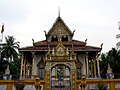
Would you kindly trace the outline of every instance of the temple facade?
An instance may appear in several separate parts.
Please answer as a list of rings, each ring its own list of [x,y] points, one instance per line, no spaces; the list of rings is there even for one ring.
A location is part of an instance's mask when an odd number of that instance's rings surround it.
[[[41,80],[45,81],[45,90],[59,90],[55,88],[64,88],[64,90],[78,90],[76,89],[75,88],[76,80],[82,79],[81,78],[82,75],[86,76],[86,78],[96,78],[100,76],[99,64],[99,60],[98,57],[101,51],[102,47],[96,47],[87,45],[87,40],[83,41],[75,40],[73,38],[75,31],[71,31],[60,16],[59,15],[53,25],[48,32],[44,31],[45,33],[46,40],[44,40],[36,42],[35,43],[33,39],[33,46],[29,46],[21,48],[18,50],[20,51],[22,55],[21,62],[21,67],[20,78],[23,79],[33,79],[38,78]]]

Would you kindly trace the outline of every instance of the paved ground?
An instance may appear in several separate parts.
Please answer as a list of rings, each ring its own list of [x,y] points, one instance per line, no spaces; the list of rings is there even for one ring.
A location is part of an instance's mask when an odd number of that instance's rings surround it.
[[[28,85],[23,89],[26,90],[35,90],[34,86]],[[4,85],[0,85],[0,90],[6,90],[6,86]],[[14,90],[15,90],[14,86],[13,89]]]
[[[32,85],[26,85],[24,89],[25,90],[36,90],[34,86]],[[0,85],[0,90],[6,90],[6,85]],[[13,86],[13,90],[17,90],[14,88]],[[42,88],[41,90],[43,90]]]
[[[36,90],[33,85],[26,85],[24,89],[25,90]],[[6,90],[6,85],[0,85],[0,90]],[[96,85],[93,84],[93,85],[88,86],[88,88],[94,89],[96,88]],[[120,84],[116,84],[115,87],[116,88],[120,89]],[[14,88],[13,86],[13,90],[17,90]],[[109,89],[109,84],[108,87]],[[41,90],[43,90],[42,88]],[[80,88],[80,90],[81,90],[81,89]],[[88,89],[88,90],[89,90],[90,89]]]

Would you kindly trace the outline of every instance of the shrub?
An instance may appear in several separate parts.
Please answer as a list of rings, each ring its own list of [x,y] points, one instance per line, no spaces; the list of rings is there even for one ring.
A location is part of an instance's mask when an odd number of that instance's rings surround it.
[[[20,80],[15,80],[14,82],[14,86],[16,89],[17,90],[23,90],[25,86],[25,85],[24,81],[19,79]]]
[[[101,90],[107,90],[107,84],[106,84],[102,81],[100,81],[97,85],[98,89]]]

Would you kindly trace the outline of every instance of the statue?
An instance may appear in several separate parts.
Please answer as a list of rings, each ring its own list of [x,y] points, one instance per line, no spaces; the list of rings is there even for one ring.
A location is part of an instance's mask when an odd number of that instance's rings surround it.
[[[5,71],[5,75],[10,75],[9,65],[7,65],[7,69]]]
[[[9,65],[7,65],[7,69],[5,71],[5,75],[3,77],[4,80],[11,80],[12,79],[12,75],[10,75],[10,72]]]
[[[112,69],[110,68],[110,64],[108,63],[107,76],[108,79],[112,79],[113,77]]]
[[[61,67],[58,67],[57,72],[57,76],[60,81],[62,81],[64,77],[64,71],[63,67],[59,66]]]

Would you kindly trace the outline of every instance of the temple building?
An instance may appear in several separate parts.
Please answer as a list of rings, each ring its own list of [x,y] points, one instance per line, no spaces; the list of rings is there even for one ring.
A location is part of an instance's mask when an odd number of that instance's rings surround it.
[[[44,31],[45,33],[46,40],[44,40],[36,42],[35,43],[33,39],[33,46],[29,46],[21,48],[18,50],[20,51],[22,55],[21,62],[21,67],[20,78],[23,79],[33,79],[38,78],[43,81],[45,81],[45,90],[59,90],[54,88],[59,88],[61,87],[65,89],[63,90],[77,90],[75,87],[76,80],[82,79],[81,78],[81,76],[85,74],[86,78],[96,78],[100,76],[99,64],[99,60],[98,57],[101,51],[102,47],[103,46],[97,47],[87,45],[87,40],[83,41],[75,40],[73,38],[75,31],[71,31],[64,21],[59,15],[53,25],[48,32]]]

